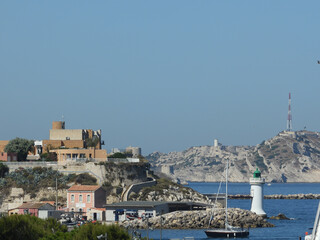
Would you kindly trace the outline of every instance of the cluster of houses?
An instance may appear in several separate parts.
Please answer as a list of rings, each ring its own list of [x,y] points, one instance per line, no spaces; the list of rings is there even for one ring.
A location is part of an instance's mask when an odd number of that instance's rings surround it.
[[[55,201],[28,202],[24,203],[18,207],[8,210],[8,215],[19,214],[29,214],[41,218],[45,219],[51,217],[58,219],[65,213],[71,213],[82,218],[89,220],[96,220],[105,221],[105,211],[104,204],[105,206],[106,193],[102,187],[98,185],[72,185],[67,191],[67,205],[64,207],[60,206],[59,208]]]
[[[8,215],[19,214],[28,214],[36,216],[40,218],[45,219],[50,217],[60,219],[62,215],[71,214],[76,219],[85,219],[85,220],[114,222],[128,220],[132,220],[136,218],[152,217],[178,210],[187,210],[204,209],[207,207],[205,204],[188,202],[142,201],[128,201],[110,204],[106,204],[106,192],[100,185],[72,185],[67,191],[67,204],[65,208],[62,207],[56,208],[56,204],[54,201],[32,202],[23,203],[23,204],[13,209],[8,210]]]
[[[41,158],[41,154],[48,153],[52,153],[56,154],[57,162],[63,164],[67,161],[71,160],[86,159],[94,159],[100,161],[107,161],[107,151],[101,147],[104,145],[101,134],[101,130],[83,129],[66,129],[65,122],[63,121],[52,121],[52,129],[49,130],[49,139],[45,140],[38,140],[34,141],[34,146],[33,151],[28,153],[27,160],[38,160]],[[17,153],[8,153],[4,151],[5,147],[9,142],[9,140],[0,140],[0,161],[17,161]],[[125,153],[134,157],[141,155],[141,148],[137,147],[130,147],[125,148]],[[112,149],[112,153],[122,151],[118,149]]]
[[[67,191],[67,201],[66,206],[60,206],[54,201],[32,202],[25,202],[19,206],[8,210],[8,215],[17,214],[30,214],[45,219],[51,217],[59,219],[66,215],[72,215],[72,219],[78,219],[102,221],[116,221],[131,220],[136,218],[151,217],[178,210],[183,210],[202,209],[207,207],[201,204],[189,202],[155,202],[133,201],[125,201],[118,203],[106,204],[106,191],[100,185],[73,185]],[[34,152],[28,154],[28,160],[39,159],[41,154],[46,153],[56,153],[58,164],[63,164],[69,161],[94,159],[100,161],[107,161],[107,152],[100,147],[104,144],[101,138],[101,130],[96,131],[89,129],[65,129],[65,122],[61,121],[57,121],[52,123],[49,140],[35,141]],[[125,155],[133,157],[127,158],[128,162],[132,162],[139,161],[139,158],[134,158],[141,155],[141,148],[130,146],[124,150]],[[16,161],[17,154],[7,153],[4,152],[4,148],[9,141],[0,141],[0,160],[5,161]],[[112,149],[111,153],[124,152],[118,149]]]

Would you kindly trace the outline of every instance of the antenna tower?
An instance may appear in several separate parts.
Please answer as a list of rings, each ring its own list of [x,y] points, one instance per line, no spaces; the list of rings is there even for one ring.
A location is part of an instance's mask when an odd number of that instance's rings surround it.
[[[287,131],[292,131],[292,121],[291,106],[291,93],[289,93],[288,109],[288,113],[287,126]]]

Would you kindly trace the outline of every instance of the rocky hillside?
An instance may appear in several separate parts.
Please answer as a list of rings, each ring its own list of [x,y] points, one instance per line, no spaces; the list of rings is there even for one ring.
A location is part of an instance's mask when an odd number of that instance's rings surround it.
[[[129,200],[140,201],[173,201],[194,202],[199,202],[203,203],[210,204],[211,202],[207,197],[199,193],[192,189],[173,182],[167,179],[157,179],[157,183],[155,186],[143,188],[140,192],[131,195]]]
[[[247,182],[257,167],[262,171],[262,175],[269,182],[320,182],[320,133],[316,132],[302,131],[297,132],[282,132],[273,138],[262,142],[256,146],[217,146],[219,147],[207,146],[193,147],[182,152],[173,152],[166,154],[157,152],[150,154],[147,158],[151,164],[153,169],[166,172],[173,177],[185,181],[214,181],[219,182],[224,176],[224,171],[226,164],[226,159],[229,159],[230,164],[230,168],[229,180],[233,182]]]

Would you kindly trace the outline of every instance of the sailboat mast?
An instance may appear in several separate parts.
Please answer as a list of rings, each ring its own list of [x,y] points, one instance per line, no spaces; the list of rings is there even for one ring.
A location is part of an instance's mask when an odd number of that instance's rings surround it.
[[[229,159],[227,158],[226,174],[226,187],[225,202],[225,217],[226,215],[225,220],[225,229],[227,229],[228,223],[228,211],[227,213],[228,206],[227,201],[228,203],[228,173]]]

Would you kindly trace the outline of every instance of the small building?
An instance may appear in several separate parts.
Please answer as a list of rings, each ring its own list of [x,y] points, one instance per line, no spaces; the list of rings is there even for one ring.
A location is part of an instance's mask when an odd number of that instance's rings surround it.
[[[8,215],[10,215],[19,214],[19,209],[15,208],[8,210]]]
[[[0,152],[4,152],[4,150],[6,146],[9,142],[8,140],[0,140]]]
[[[131,220],[137,218],[142,218],[145,216],[152,217],[171,212],[181,210],[201,210],[205,209],[208,205],[200,203],[188,202],[176,202],[154,201],[125,201],[127,202],[122,202],[105,205],[106,211],[106,221],[118,221]]]
[[[14,153],[0,152],[0,161],[9,161],[7,162],[13,161],[17,161],[17,155],[18,154]]]
[[[98,185],[72,185],[67,191],[67,211],[72,212],[78,212],[82,214],[83,215],[88,216],[86,213],[90,211],[91,209],[96,208],[102,208],[103,206],[106,202],[106,193],[104,189],[100,186]]]
[[[92,208],[88,210],[87,215],[87,220],[101,221],[105,221],[106,219],[106,215],[105,208]]]
[[[133,157],[137,157],[141,155],[141,148],[139,147],[134,147],[130,146],[126,148],[125,152]]]
[[[60,210],[52,210],[44,209],[40,209],[38,212],[38,217],[42,219],[46,219],[51,218],[60,219],[62,214],[66,213],[65,212]]]
[[[39,211],[42,210],[55,210],[55,207],[48,203],[43,203],[39,202],[33,203],[35,202],[30,202],[28,203],[24,203],[18,207],[14,209],[9,210],[8,213],[10,215],[15,214],[19,214],[23,215],[24,214],[29,214],[38,217],[39,215]]]
[[[69,149],[58,149],[50,150],[50,152],[53,152],[57,154],[57,159],[58,163],[64,163],[67,161],[71,160],[88,159],[97,159],[101,161],[106,161],[107,159],[107,154],[106,150],[102,149],[96,149],[93,147],[91,147],[87,149],[85,148],[79,149],[75,148]]]

